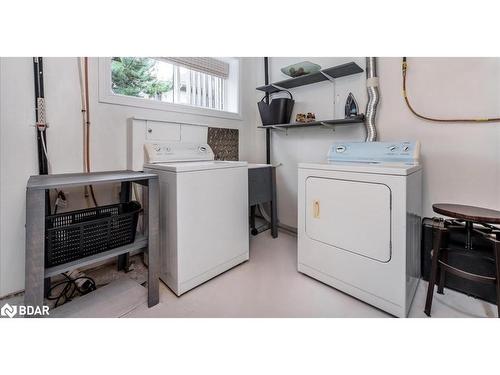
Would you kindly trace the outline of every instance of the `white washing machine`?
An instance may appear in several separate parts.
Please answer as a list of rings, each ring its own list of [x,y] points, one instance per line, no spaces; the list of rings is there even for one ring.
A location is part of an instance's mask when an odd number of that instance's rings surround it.
[[[330,147],[327,163],[299,163],[298,179],[298,270],[303,273],[398,317],[406,317],[416,290],[420,275],[420,243],[422,204],[422,169],[418,162],[420,144],[413,142],[386,143],[382,142],[358,143],[337,143]]]
[[[215,161],[213,152],[207,144],[179,142],[175,143],[145,143],[146,162],[143,171],[159,174],[160,198],[161,280],[178,296],[231,268],[249,259],[248,206],[248,170],[246,162],[232,161]]]

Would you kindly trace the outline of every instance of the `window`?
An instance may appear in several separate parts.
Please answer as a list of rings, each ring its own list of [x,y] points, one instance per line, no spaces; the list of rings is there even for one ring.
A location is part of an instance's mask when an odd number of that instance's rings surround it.
[[[100,62],[100,82],[101,72],[105,79],[100,84],[100,100],[105,102],[168,110],[176,110],[223,117],[227,117],[222,112],[232,115],[238,115],[239,109],[239,60],[230,58],[219,59],[207,57],[112,57]]]

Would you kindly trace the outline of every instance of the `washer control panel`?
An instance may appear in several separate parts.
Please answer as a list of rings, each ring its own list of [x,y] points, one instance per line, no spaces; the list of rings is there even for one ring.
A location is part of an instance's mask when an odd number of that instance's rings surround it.
[[[211,147],[207,144],[180,142],[176,143],[144,143],[145,161],[149,163],[163,163],[170,162],[214,160],[214,155]]]
[[[329,161],[358,162],[376,163],[385,162],[399,162],[411,164],[419,164],[420,154],[420,142],[416,141],[402,141],[400,142],[353,142],[335,143],[331,145],[327,156]]]

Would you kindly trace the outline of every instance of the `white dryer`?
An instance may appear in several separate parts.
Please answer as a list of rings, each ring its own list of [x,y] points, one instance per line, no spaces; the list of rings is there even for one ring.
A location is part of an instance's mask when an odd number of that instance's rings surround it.
[[[144,165],[144,171],[158,174],[160,191],[160,209],[161,279],[178,296],[229,269],[249,259],[248,206],[248,170],[246,162],[232,161],[215,161],[211,148],[206,144],[179,142],[175,143],[145,143],[147,161]]]
[[[418,162],[420,144],[409,142],[390,143],[373,142],[333,144],[329,150],[327,163],[299,163],[298,179],[298,270],[303,273],[338,289],[398,317],[407,317],[420,275],[420,241],[422,206],[422,170]]]

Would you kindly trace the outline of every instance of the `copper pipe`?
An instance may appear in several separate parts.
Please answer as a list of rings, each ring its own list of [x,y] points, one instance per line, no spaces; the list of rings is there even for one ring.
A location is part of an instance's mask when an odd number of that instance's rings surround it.
[[[89,151],[90,145],[89,147],[90,137],[90,118],[89,99],[88,86],[89,88],[88,79],[88,57],[84,57],[84,78],[85,110],[85,120],[86,130],[85,134],[86,152],[86,172],[89,173],[90,171],[90,155]]]
[[[454,123],[452,122],[465,123],[473,122],[475,123],[496,122],[500,122],[500,117],[488,118],[466,119],[468,118],[456,119],[448,119],[434,118],[419,114],[411,105],[407,93],[407,74],[408,66],[406,57],[403,57],[402,62],[403,89],[403,94],[406,104],[411,112],[416,116],[422,119],[435,122]]]
[[[89,89],[88,76],[89,78],[88,67],[88,57],[84,57],[84,82],[85,104],[84,112],[85,118],[85,156],[86,172],[90,173],[91,169],[90,160],[90,120]],[[98,206],[95,196],[94,190],[92,185],[88,185],[93,202],[96,207]]]
[[[82,151],[83,155],[82,162],[83,172],[87,172],[87,166],[86,159],[87,161],[86,152],[86,111],[85,91],[84,82],[84,73],[82,65],[83,60],[82,56],[77,58],[78,64],[78,71],[80,92],[81,102],[82,128]],[[88,186],[84,186],[84,196],[87,200],[89,197]]]

